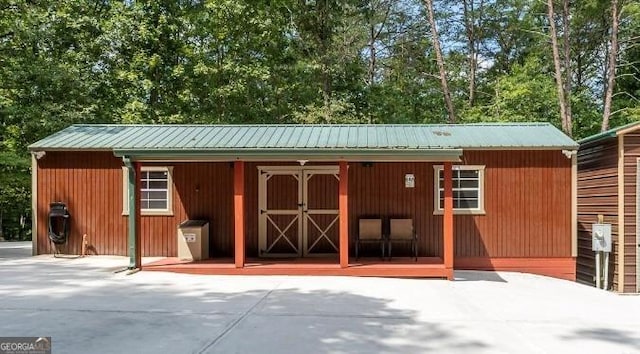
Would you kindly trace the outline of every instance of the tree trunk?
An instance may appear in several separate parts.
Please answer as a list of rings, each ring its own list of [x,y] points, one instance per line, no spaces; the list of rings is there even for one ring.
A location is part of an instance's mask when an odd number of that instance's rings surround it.
[[[439,69],[441,85],[448,114],[448,123],[455,123],[456,119],[450,91],[448,85],[445,67],[439,40],[439,36],[437,30],[432,0],[425,0],[425,6],[427,7],[428,19],[431,28],[432,40],[436,57],[437,64]]]
[[[375,34],[375,28],[373,23],[370,23],[370,32],[369,55],[368,78],[368,83],[369,91],[374,86],[375,80],[376,60],[376,56],[375,41],[376,41]],[[373,121],[373,111],[369,106],[368,113],[367,121],[370,125]],[[368,98],[371,99],[371,97]]]
[[[610,47],[608,59],[608,67],[606,89],[605,93],[603,115],[601,131],[605,131],[609,129],[609,124],[611,112],[611,107],[613,92],[615,84],[616,67],[618,47],[618,31],[619,27],[618,18],[618,0],[612,0],[611,5],[611,11],[612,21],[611,32]]]
[[[550,28],[550,34],[552,45],[553,59],[554,63],[556,84],[562,124],[562,128],[565,133],[570,136],[572,135],[572,128],[567,119],[566,108],[565,89],[563,82],[560,59],[555,22],[555,13],[553,5],[553,0],[548,0],[548,16]]]
[[[473,107],[475,99],[476,83],[477,61],[475,22],[472,16],[474,16],[474,0],[463,0],[463,14],[468,47],[469,75],[469,105]]]
[[[569,0],[563,0],[563,38],[564,60],[565,84],[564,88],[566,116],[567,125],[572,129],[573,125],[571,97],[572,93],[572,76],[570,36],[570,28],[569,17],[570,13],[569,8]]]

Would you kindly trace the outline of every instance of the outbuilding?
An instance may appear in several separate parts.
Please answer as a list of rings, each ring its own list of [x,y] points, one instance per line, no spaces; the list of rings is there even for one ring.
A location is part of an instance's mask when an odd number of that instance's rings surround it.
[[[595,253],[592,249],[592,225],[600,221],[597,216],[601,215],[604,223],[611,225],[613,243],[609,260],[608,288],[621,293],[632,293],[640,291],[639,251],[640,243],[640,204],[638,200],[640,184],[638,182],[640,166],[640,123],[639,121],[588,137],[579,141],[580,146],[578,156],[578,198],[579,256],[577,262],[577,280],[594,286],[596,279]]]
[[[141,268],[219,274],[309,274],[440,277],[453,279],[453,269],[508,270],[527,272],[575,280],[577,248],[576,209],[576,143],[549,123],[485,123],[462,125],[73,125],[30,146],[33,164],[34,254],[53,253],[48,231],[48,215],[51,203],[61,202],[68,208],[70,228],[66,246],[67,253],[80,253],[84,234],[91,254],[130,256],[130,268],[140,268],[142,256],[165,256],[167,260]],[[177,226],[185,220],[207,220],[209,227],[208,260],[186,263],[178,260]],[[404,220],[416,242],[394,244],[391,236],[394,220]],[[366,232],[363,220],[374,220],[374,231],[382,235],[382,259],[378,245],[358,244]],[[355,254],[356,243],[361,247],[359,258]]]

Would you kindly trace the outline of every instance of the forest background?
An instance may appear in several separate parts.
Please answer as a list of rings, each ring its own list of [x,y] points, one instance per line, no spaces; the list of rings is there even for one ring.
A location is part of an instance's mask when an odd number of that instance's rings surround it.
[[[26,148],[30,143],[74,123],[170,123],[250,124],[273,123],[461,123],[539,121],[550,122],[575,139],[640,119],[640,0],[166,0],[144,1],[0,0],[0,239],[30,239],[30,157]]]

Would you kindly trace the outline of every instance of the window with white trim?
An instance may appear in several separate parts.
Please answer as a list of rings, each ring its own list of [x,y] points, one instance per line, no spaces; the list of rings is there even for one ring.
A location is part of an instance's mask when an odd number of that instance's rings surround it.
[[[168,215],[172,214],[172,167],[156,166],[146,166],[141,168],[140,183],[141,181],[140,202],[141,214],[146,215]],[[128,216],[128,172],[126,167],[123,167],[123,214]]]
[[[461,213],[472,213],[484,214],[484,166],[453,165],[452,170],[453,196],[453,206],[454,212]],[[444,209],[444,171],[442,165],[434,166],[435,193],[435,197],[434,213],[442,213]]]

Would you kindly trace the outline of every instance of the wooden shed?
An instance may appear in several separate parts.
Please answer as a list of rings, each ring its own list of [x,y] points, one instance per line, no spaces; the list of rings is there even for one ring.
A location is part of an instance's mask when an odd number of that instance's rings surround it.
[[[164,256],[166,260],[143,268],[215,274],[316,274],[390,276],[453,277],[453,269],[506,270],[529,272],[574,280],[577,236],[575,217],[576,143],[550,124],[541,123],[457,125],[74,125],[29,146],[33,160],[34,254],[52,253],[47,228],[49,203],[65,202],[72,217],[67,252],[80,253],[82,234],[88,235],[89,249],[94,254],[129,255],[131,268],[141,267],[140,256]],[[187,219],[210,221],[209,260],[187,263],[177,261],[176,225]],[[363,245],[359,259],[355,257],[355,246],[362,233],[361,220],[379,220],[380,233],[394,252],[381,258],[378,245]],[[413,244],[395,244],[388,241],[395,219],[408,220],[415,235],[416,260]]]
[[[578,202],[579,254],[577,262],[577,280],[592,286],[595,282],[595,268],[594,253],[591,246],[592,234],[592,225],[598,221],[598,215],[603,215],[605,223],[612,224],[613,244],[609,267],[610,289],[623,293],[632,293],[640,291],[640,265],[638,248],[640,247],[640,213],[638,200],[640,183],[638,183],[640,164],[640,121],[581,139],[578,157]]]

